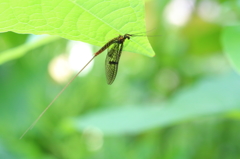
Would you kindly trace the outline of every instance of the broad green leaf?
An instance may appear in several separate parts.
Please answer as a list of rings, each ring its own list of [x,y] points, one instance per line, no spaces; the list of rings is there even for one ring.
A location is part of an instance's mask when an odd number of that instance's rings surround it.
[[[13,0],[9,1],[0,1],[0,32],[12,31],[18,33],[47,34],[60,36],[64,38],[90,43],[98,46],[102,46],[113,38],[126,33],[135,34],[135,33],[146,34],[144,15],[144,2],[141,0],[110,0],[106,1],[98,0],[38,0],[31,1],[27,0]],[[124,50],[151,56],[155,55],[150,45],[146,36],[142,37],[133,37],[125,43]]]
[[[125,107],[117,106],[112,109],[104,110],[84,115],[74,120],[74,124],[75,128],[81,131],[88,127],[94,127],[100,129],[104,133],[109,135],[129,133],[133,134],[142,132],[152,128],[159,127],[167,126],[188,120],[196,119],[200,117],[233,112],[234,111],[238,112],[239,117],[240,105],[240,100],[239,96],[240,92],[240,77],[234,73],[223,76],[215,77],[210,77],[205,79],[194,86],[195,87],[186,88],[180,91],[172,98],[171,102],[163,104],[150,106],[151,105],[135,106]]]
[[[236,70],[240,71],[240,25],[236,25],[238,26],[230,26],[226,27],[223,29],[222,38],[222,43],[224,51],[229,59],[231,63]]]

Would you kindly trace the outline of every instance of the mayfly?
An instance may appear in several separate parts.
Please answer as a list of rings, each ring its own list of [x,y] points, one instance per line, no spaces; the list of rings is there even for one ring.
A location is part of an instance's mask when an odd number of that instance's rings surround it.
[[[34,127],[34,126],[42,116],[49,108],[55,101],[63,92],[72,82],[93,59],[107,49],[108,49],[108,51],[105,62],[105,67],[107,83],[110,85],[113,83],[116,77],[118,69],[118,66],[120,58],[123,48],[124,41],[127,39],[129,40],[131,36],[135,36],[132,34],[126,34],[124,35],[119,35],[118,37],[114,38],[107,43],[98,51],[94,54],[94,55],[84,67],[68,82],[65,86],[56,96],[51,102],[43,111],[38,117],[32,124],[22,135],[20,138],[21,139],[28,131]]]

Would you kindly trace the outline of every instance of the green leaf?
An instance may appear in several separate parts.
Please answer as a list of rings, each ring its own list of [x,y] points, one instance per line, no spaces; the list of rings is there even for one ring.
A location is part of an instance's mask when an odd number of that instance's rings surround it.
[[[222,41],[223,49],[230,61],[234,68],[239,72],[240,70],[240,25],[236,25],[238,26],[229,26],[224,28],[223,30],[222,37]]]
[[[102,46],[113,38],[126,33],[133,34],[141,33],[142,34],[146,32],[145,28],[144,11],[144,2],[141,0],[110,0],[106,1],[98,0],[38,0],[31,1],[27,0],[13,0],[9,1],[4,1],[0,2],[0,32],[12,31],[18,33],[47,34],[60,36],[64,38],[90,43],[98,46]],[[146,36],[144,37],[132,37],[125,45],[124,50],[127,51],[144,54],[144,55],[153,56],[154,52],[151,47]]]
[[[140,133],[147,130],[152,128],[159,127],[167,126],[188,120],[192,120],[200,117],[233,112],[234,111],[238,112],[239,117],[240,105],[240,100],[239,96],[240,92],[240,77],[234,73],[223,76],[215,77],[210,77],[205,79],[197,84],[193,87],[183,89],[174,96],[170,102],[163,104],[151,106],[149,105],[124,107],[118,106],[114,108],[106,110],[99,111],[84,115],[72,121],[75,128],[81,131],[88,127],[94,127],[100,129],[104,134],[111,135],[129,133],[133,134]]]

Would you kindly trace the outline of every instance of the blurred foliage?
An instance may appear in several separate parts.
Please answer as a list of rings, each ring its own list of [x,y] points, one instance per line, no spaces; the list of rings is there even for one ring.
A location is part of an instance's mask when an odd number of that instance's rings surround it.
[[[240,25],[236,25],[232,26],[229,26],[224,28],[222,35],[222,38],[223,48],[229,58],[231,63],[238,72],[240,69],[240,63],[239,61],[240,57],[239,53],[240,51],[239,42],[240,44],[240,39],[238,38],[240,35]]]
[[[185,23],[178,25],[171,23],[167,17],[173,1],[165,0],[148,0],[146,4],[146,20],[147,30],[153,30],[146,34],[159,36],[148,36],[156,55],[153,59],[133,53],[123,52],[116,81],[110,87],[106,84],[104,68],[104,53],[95,59],[93,69],[87,74],[76,79],[44,115],[33,129],[26,134],[23,139],[19,140],[20,136],[63,87],[65,83],[59,84],[52,79],[48,72],[49,66],[53,59],[61,54],[68,55],[68,40],[58,38],[37,45],[37,41],[30,43],[31,35],[23,35],[10,32],[0,34],[0,56],[7,51],[21,47],[26,50],[22,55],[0,66],[0,154],[0,158],[9,159],[30,159],[34,158],[45,159],[64,159],[87,158],[106,159],[110,158],[165,159],[199,159],[206,158],[217,159],[221,158],[234,159],[239,158],[240,128],[240,97],[240,77],[231,69],[231,63],[238,70],[239,30],[238,26],[240,15],[238,1],[213,0],[199,1],[190,1],[181,0],[181,2],[188,2],[191,10],[189,18]],[[100,48],[93,47],[94,52]],[[33,46],[26,49],[29,44]],[[231,60],[229,64],[227,57]]]

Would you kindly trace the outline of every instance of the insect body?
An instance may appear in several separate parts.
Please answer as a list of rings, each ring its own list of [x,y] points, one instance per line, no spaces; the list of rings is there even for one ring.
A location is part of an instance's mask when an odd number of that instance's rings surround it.
[[[106,76],[108,85],[113,83],[115,79],[117,74],[118,66],[119,62],[123,47],[124,42],[126,39],[130,39],[131,34],[125,34],[124,36],[120,35],[119,37],[112,39],[114,42],[113,44],[108,47],[108,53],[106,57],[105,64]]]
[[[98,51],[94,54],[94,55],[84,67],[68,82],[65,86],[56,96],[51,102],[43,111],[38,117],[32,124],[22,135],[20,138],[21,139],[28,131],[34,127],[34,126],[42,116],[49,108],[55,101],[63,92],[72,82],[85,68],[93,59],[107,49],[108,49],[108,51],[105,62],[105,66],[107,82],[109,85],[113,83],[116,77],[118,69],[118,66],[120,58],[123,48],[124,41],[127,39],[131,39],[129,38],[134,35],[131,34],[127,34],[123,35],[119,35],[118,37],[114,38],[107,43]]]

